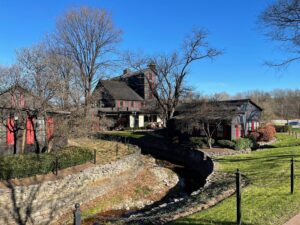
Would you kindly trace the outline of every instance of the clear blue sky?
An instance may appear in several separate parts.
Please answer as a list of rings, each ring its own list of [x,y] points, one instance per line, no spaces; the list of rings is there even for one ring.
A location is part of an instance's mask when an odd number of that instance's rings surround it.
[[[188,79],[188,84],[193,85],[197,90],[207,94],[224,91],[232,94],[243,91],[259,89],[265,91],[277,88],[299,88],[300,80],[299,72],[300,62],[292,65],[286,70],[279,72],[263,66],[263,61],[277,57],[283,57],[282,53],[278,51],[274,43],[270,42],[257,28],[257,16],[272,0],[188,0],[153,0],[149,1],[133,0],[91,0],[79,1],[59,0],[55,1],[51,0],[0,0],[0,64],[8,65],[14,62],[14,54],[16,49],[29,46],[41,40],[45,34],[53,30],[56,17],[69,8],[84,5],[104,8],[111,12],[116,25],[124,31],[121,49],[141,50],[147,53],[157,53],[163,51],[169,51],[179,46],[185,34],[195,26],[204,27],[210,31],[209,42],[213,46],[224,50],[224,54],[213,61],[205,61],[194,64]]]

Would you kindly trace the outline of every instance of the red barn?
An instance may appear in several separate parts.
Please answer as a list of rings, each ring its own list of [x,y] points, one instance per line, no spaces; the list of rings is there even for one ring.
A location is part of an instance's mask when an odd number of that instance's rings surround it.
[[[66,131],[68,123],[69,112],[66,112],[51,110],[50,107],[42,110],[38,103],[37,98],[27,90],[20,86],[16,85],[0,93],[0,154],[5,154],[48,151],[62,147],[67,144],[67,138]]]

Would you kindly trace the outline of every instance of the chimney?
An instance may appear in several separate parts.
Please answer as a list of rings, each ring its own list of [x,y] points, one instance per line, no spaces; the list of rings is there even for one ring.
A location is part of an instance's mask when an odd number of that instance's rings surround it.
[[[156,71],[156,64],[154,62],[150,62],[148,65],[148,68],[152,71]]]
[[[131,72],[129,68],[127,68],[123,70],[123,75],[129,74]]]

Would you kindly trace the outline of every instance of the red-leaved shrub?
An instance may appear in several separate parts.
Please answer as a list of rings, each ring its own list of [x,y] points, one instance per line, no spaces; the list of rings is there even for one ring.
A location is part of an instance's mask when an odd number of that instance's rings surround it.
[[[276,130],[274,126],[270,124],[268,125],[267,125],[258,129],[258,133],[260,134],[259,140],[262,141],[270,141],[274,138],[276,134]]]

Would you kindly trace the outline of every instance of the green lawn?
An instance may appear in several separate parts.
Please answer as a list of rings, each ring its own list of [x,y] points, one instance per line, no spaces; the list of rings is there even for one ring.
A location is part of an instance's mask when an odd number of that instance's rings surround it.
[[[219,164],[219,171],[234,173],[237,168],[250,180],[250,184],[242,190],[242,210],[243,224],[250,225],[281,225],[294,215],[300,212],[300,146],[288,147],[281,147],[288,145],[300,145],[300,140],[287,135],[279,134],[278,136],[279,142],[275,144],[274,148],[253,152],[249,154],[216,158]],[[214,207],[181,219],[175,222],[175,224],[197,224],[206,225],[210,224],[227,225],[231,225],[235,224],[236,219],[235,196],[231,196]],[[290,195],[290,159],[294,156],[296,160],[296,172],[295,191],[294,195]]]
[[[277,141],[271,146],[279,148],[284,147],[289,147],[296,146],[300,145],[300,138],[297,138],[297,140],[294,136],[280,133],[279,133],[275,136],[277,137]]]
[[[292,128],[292,131],[299,133],[300,133],[300,128]]]
[[[126,131],[108,131],[104,132],[104,134],[108,134],[108,135],[124,137],[130,138],[134,138],[138,139],[144,137],[146,134],[146,132],[134,131],[128,130],[124,130]]]

